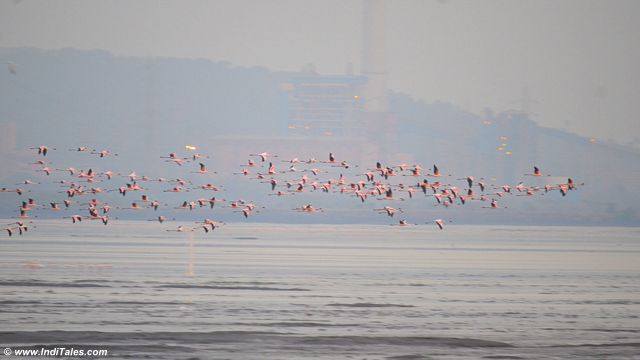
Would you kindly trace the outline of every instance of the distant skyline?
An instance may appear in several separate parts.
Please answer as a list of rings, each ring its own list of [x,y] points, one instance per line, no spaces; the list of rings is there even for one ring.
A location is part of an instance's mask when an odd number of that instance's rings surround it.
[[[524,1],[400,0],[386,2],[387,84],[391,90],[406,93],[425,102],[450,102],[480,115],[489,107],[495,112],[523,108],[522,99],[527,97],[531,117],[542,126],[562,129],[603,141],[611,140],[640,147],[637,101],[640,97],[640,73],[635,69],[640,61],[640,1]],[[154,56],[186,58],[204,58],[240,66],[260,66],[275,70],[298,71],[307,64],[314,64],[316,71],[323,74],[344,73],[349,63],[358,74],[362,63],[362,0],[295,1],[291,0],[263,1],[195,1],[96,1],[74,0],[45,1],[29,0],[0,0],[0,47],[15,47],[103,49],[121,56]]]

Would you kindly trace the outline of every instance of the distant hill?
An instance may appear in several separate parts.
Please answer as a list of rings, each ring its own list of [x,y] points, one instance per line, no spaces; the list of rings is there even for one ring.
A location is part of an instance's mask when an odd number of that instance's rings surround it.
[[[405,94],[389,92],[390,111],[393,118],[393,135],[379,137],[373,129],[356,138],[357,146],[351,145],[352,138],[336,139],[301,138],[288,133],[287,95],[281,86],[297,73],[272,72],[265,68],[240,68],[224,62],[194,59],[118,57],[104,51],[85,51],[76,49],[40,50],[31,48],[0,48],[0,59],[7,68],[0,71],[0,182],[3,188],[26,178],[42,178],[25,163],[32,159],[31,152],[25,149],[42,143],[65,150],[69,147],[87,145],[123,153],[117,164],[123,173],[134,171],[168,177],[180,175],[176,169],[167,170],[171,173],[164,176],[165,164],[161,160],[149,161],[190,143],[201,145],[204,153],[210,150],[212,167],[219,160],[222,171],[238,170],[239,161],[246,161],[248,153],[289,149],[293,157],[296,150],[306,146],[324,160],[330,147],[340,149],[340,158],[363,159],[364,153],[373,154],[386,164],[394,165],[398,162],[419,163],[427,169],[435,163],[445,172],[457,175],[451,180],[463,188],[465,183],[454,179],[472,175],[488,183],[515,185],[520,180],[533,185],[563,182],[570,176],[577,182],[586,184],[564,198],[555,193],[537,201],[508,200],[510,211],[488,212],[475,205],[472,209],[433,207],[433,201],[407,202],[404,205],[426,219],[448,217],[460,223],[520,223],[520,224],[640,225],[640,192],[636,190],[640,178],[640,150],[613,144],[593,142],[586,138],[558,130],[539,127],[523,113],[505,112],[479,117],[447,103],[424,103]],[[381,222],[372,218],[370,210],[358,211],[360,205],[352,199],[339,201],[346,212],[338,215],[327,213],[321,220],[306,218],[292,221]],[[0,216],[14,216],[16,202],[15,194],[0,194]],[[553,176],[538,180],[523,175],[531,172],[534,164]],[[58,152],[58,160],[66,164],[78,154]],[[262,221],[281,221],[276,212],[262,214]],[[245,190],[251,186],[227,179],[221,181]],[[256,200],[274,201],[267,196],[256,194]],[[312,199],[328,206],[332,205],[325,198]],[[86,162],[73,163],[79,168],[92,165]],[[57,192],[51,185],[48,196]],[[407,178],[407,184],[421,179]]]

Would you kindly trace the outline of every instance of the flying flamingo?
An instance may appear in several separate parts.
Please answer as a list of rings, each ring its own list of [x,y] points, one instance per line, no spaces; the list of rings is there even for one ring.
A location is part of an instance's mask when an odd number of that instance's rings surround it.
[[[392,226],[398,226],[405,227],[403,226],[417,225],[415,224],[408,223],[406,219],[402,219],[396,224],[389,224]]]
[[[324,210],[321,208],[316,208],[311,205],[312,204],[308,204],[302,207],[293,209],[294,210],[301,212],[305,212],[309,213],[316,212],[321,212]]]
[[[211,184],[208,184],[200,186],[201,189],[205,190],[218,191],[222,189],[222,186],[216,186]]]
[[[214,208],[216,202],[224,202],[227,200],[223,199],[216,199],[216,197],[212,197],[212,198],[208,200],[209,204],[210,204],[210,208]]]
[[[498,206],[497,200],[496,199],[492,199],[489,207],[482,207],[485,208],[496,209],[501,208],[505,208],[505,209],[508,207],[502,207]]]
[[[91,150],[92,151],[97,151],[94,149],[90,149],[87,147],[82,146],[77,148],[71,149],[68,150],[71,151],[83,152]]]
[[[99,155],[100,158],[103,158],[109,156],[118,156],[118,154],[112,153],[111,152],[106,150],[101,150],[103,151],[95,152],[97,151],[92,151],[91,154]]]
[[[266,152],[261,152],[263,153],[255,154],[248,154],[251,156],[258,156],[260,157],[262,162],[265,162],[266,160],[269,156],[274,157],[278,157],[278,155],[273,155]]]
[[[540,170],[537,166],[534,166],[534,168],[533,173],[529,174],[523,174],[526,176],[531,176],[538,177],[543,176],[543,175]],[[550,176],[548,173],[546,176]]]
[[[377,211],[380,213],[386,213],[389,217],[393,217],[396,212],[402,212],[404,211],[400,208],[395,208],[387,206],[384,207],[380,209],[374,209],[372,210]]]
[[[205,174],[209,173],[204,163],[199,163],[200,168],[199,171],[193,173],[203,174]],[[214,174],[216,173],[214,172],[213,172]]]
[[[49,150],[50,149],[46,146],[43,145],[36,147],[29,148],[38,150],[38,154],[44,156],[46,156]],[[52,148],[52,150],[57,150],[54,148]]]
[[[50,168],[46,166],[41,169],[35,171],[40,171],[45,173],[48,177],[52,172]]]
[[[192,232],[195,230],[192,228],[185,228],[184,226],[180,225],[174,230],[165,230],[168,232]]]
[[[17,185],[32,185],[41,184],[38,182],[34,182],[32,181],[27,179],[20,183],[14,184]]]
[[[251,159],[249,159],[247,163],[248,164],[242,165],[240,166],[252,167],[256,166],[256,163]]]

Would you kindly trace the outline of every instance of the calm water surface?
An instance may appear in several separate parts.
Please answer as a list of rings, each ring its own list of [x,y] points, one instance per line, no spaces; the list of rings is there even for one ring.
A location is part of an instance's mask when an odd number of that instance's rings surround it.
[[[163,231],[176,226],[144,222],[114,222],[106,227],[98,223],[74,225],[58,221],[42,221],[26,235],[0,239],[0,345],[24,349],[44,344],[109,349],[109,358],[194,359],[550,359],[640,359],[640,228],[513,227],[495,226],[449,226],[442,232],[431,226],[419,227],[246,224],[230,224],[212,233],[180,234]]]

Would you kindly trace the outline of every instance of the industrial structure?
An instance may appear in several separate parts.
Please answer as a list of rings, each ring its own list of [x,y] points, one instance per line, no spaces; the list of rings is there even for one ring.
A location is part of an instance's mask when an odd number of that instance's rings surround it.
[[[322,136],[343,136],[368,135],[366,129],[376,128],[388,133],[389,123],[393,122],[389,113],[386,83],[386,50],[384,8],[384,2],[380,0],[366,0],[363,4],[363,31],[361,76],[354,76],[350,66],[345,75],[318,75],[310,66],[298,76],[295,76],[282,87],[288,92],[288,123],[289,133],[295,135]]]

